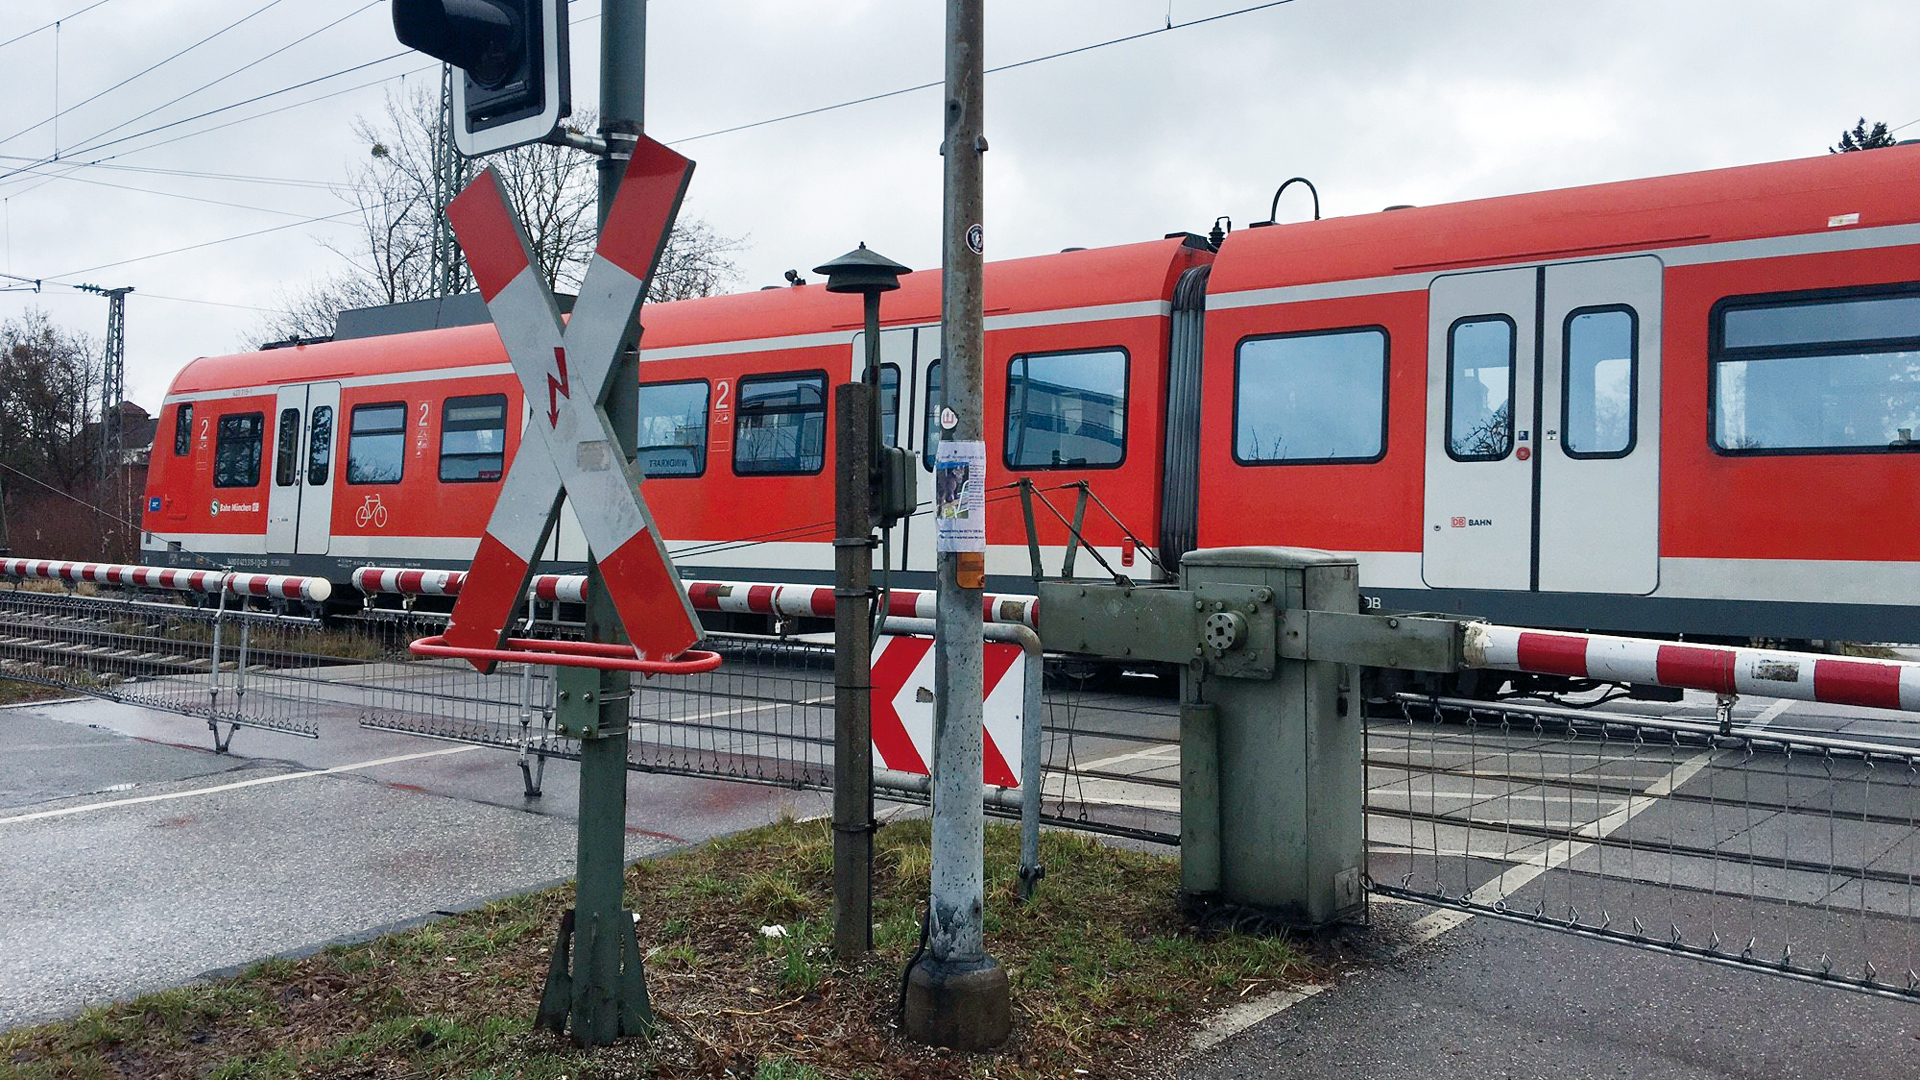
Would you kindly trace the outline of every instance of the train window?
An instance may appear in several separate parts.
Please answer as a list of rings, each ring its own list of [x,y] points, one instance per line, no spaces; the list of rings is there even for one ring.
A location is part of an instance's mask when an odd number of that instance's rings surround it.
[[[752,475],[814,473],[823,469],[826,419],[826,377],[824,373],[741,377],[737,385],[737,414],[734,455],[734,472]]]
[[[498,482],[503,472],[507,400],[504,394],[447,398],[443,403],[439,468],[439,479],[443,482]]]
[[[297,483],[298,443],[299,439],[301,410],[294,408],[287,408],[280,411],[276,441],[275,485],[281,487],[292,486]]]
[[[1566,317],[1564,333],[1563,422],[1562,447],[1573,458],[1621,457],[1631,452],[1636,438],[1637,368],[1637,314],[1628,306],[1610,306],[1575,310]]]
[[[1487,461],[1503,459],[1511,451],[1513,440],[1512,402],[1514,379],[1515,324],[1505,315],[1468,316],[1453,323],[1448,334],[1448,384],[1447,388],[1448,454],[1458,461]]]
[[[930,364],[927,374],[925,405],[926,410],[923,455],[926,467],[932,469],[941,428],[937,417],[944,404],[942,385],[942,366],[938,359]]]
[[[1117,348],[1092,351],[1015,356],[1009,364],[1006,402],[1006,464],[1012,469],[1110,467],[1119,465],[1124,457],[1128,358],[1126,351]]]
[[[1711,439],[1717,451],[1740,454],[1901,451],[1920,449],[1920,284],[1893,287],[1734,298],[1716,304],[1711,317]]]
[[[223,488],[252,487],[259,484],[264,434],[264,413],[256,412],[220,417],[217,432],[214,467],[214,486]]]
[[[311,416],[307,476],[308,486],[323,486],[327,484],[330,472],[333,418],[334,410],[332,406],[323,405],[314,407]]]
[[[1383,327],[1369,327],[1251,338],[1242,341],[1236,352],[1234,459],[1242,464],[1371,462],[1385,455],[1388,336]]]
[[[354,406],[351,413],[346,479],[349,484],[386,484],[398,482],[402,479],[408,409],[403,401],[379,404]]]
[[[193,416],[194,408],[193,403],[187,402],[177,406],[175,417],[175,426],[173,438],[173,452],[175,456],[185,456],[190,452],[192,444]]]
[[[685,382],[641,384],[640,393],[637,463],[646,476],[672,476],[697,477],[705,472],[708,431],[709,384],[703,380]]]
[[[900,369],[897,364],[888,363],[881,366],[880,381],[881,436],[884,446],[898,446],[899,405],[900,397]]]

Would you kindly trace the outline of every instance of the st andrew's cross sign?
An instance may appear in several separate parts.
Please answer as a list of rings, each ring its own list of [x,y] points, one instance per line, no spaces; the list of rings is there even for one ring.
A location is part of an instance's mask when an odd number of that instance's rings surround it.
[[[604,408],[618,364],[618,352],[634,321],[686,190],[693,163],[657,142],[642,136],[634,148],[570,318],[564,322],[493,169],[484,170],[446,209],[533,415],[506,477],[445,635],[447,645],[468,649],[499,649],[528,585],[536,558],[555,526],[563,495],[569,495],[591,550],[597,556],[610,598],[639,660],[670,660],[700,640],[700,630],[651,515],[639,493],[640,473],[628,461]]]

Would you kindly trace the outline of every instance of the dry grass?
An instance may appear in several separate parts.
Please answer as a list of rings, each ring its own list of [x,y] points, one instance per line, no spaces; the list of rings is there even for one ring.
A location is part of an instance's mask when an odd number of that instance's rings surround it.
[[[44,685],[12,679],[0,678],[0,705],[5,705],[73,697],[77,691],[71,689]]]
[[[88,1012],[76,1020],[0,1035],[0,1078],[363,1078],[754,1077],[760,1080],[820,1080],[830,1077],[1135,1076],[1168,1054],[1206,1011],[1301,975],[1299,955],[1281,939],[1200,933],[1182,921],[1175,908],[1176,863],[1060,832],[1044,836],[1048,873],[1035,903],[1021,906],[1013,896],[1014,829],[989,829],[986,925],[989,948],[1009,971],[1015,1010],[1014,1037],[998,1052],[978,1056],[929,1051],[900,1037],[894,1018],[902,967],[917,943],[926,887],[926,823],[892,824],[877,835],[875,954],[863,966],[837,967],[829,951],[831,832],[817,821],[767,827],[631,868],[628,895],[640,913],[650,992],[662,1029],[656,1039],[587,1052],[529,1026],[565,890],[520,897],[420,929],[292,962],[269,962],[236,979],[177,989]],[[778,922],[790,936],[769,938],[759,928]]]

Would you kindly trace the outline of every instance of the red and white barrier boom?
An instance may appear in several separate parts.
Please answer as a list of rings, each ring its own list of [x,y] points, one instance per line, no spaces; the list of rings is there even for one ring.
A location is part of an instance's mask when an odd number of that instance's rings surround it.
[[[694,610],[827,618],[834,614],[833,586],[716,581],[684,582],[687,597]],[[355,569],[351,580],[364,593],[442,596],[459,596],[467,575],[458,571],[412,570],[368,566]],[[983,597],[984,621],[1037,627],[1038,599],[1031,595],[988,594]],[[585,575],[535,575],[527,593],[540,601],[584,602],[586,586]],[[889,593],[888,617],[932,619],[936,594],[926,591],[894,589]]]
[[[1560,675],[1611,682],[1646,683],[1733,695],[1745,694],[1886,709],[1920,711],[1920,663],[1873,659],[1832,657],[1764,649],[1678,643],[1516,628],[1471,621],[1465,626],[1464,667]]]
[[[71,585],[85,583],[218,595],[222,592],[235,596],[324,602],[331,594],[332,584],[324,578],[201,570],[168,569],[130,565],[12,558],[0,560],[0,575],[13,578],[62,582]]]

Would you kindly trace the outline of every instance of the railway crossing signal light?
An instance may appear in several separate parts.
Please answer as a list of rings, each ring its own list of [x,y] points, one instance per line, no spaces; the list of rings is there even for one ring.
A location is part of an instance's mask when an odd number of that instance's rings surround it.
[[[453,81],[454,141],[462,154],[473,157],[546,138],[571,111],[567,0],[393,0],[392,15],[396,37],[401,43],[461,69],[462,77]]]

